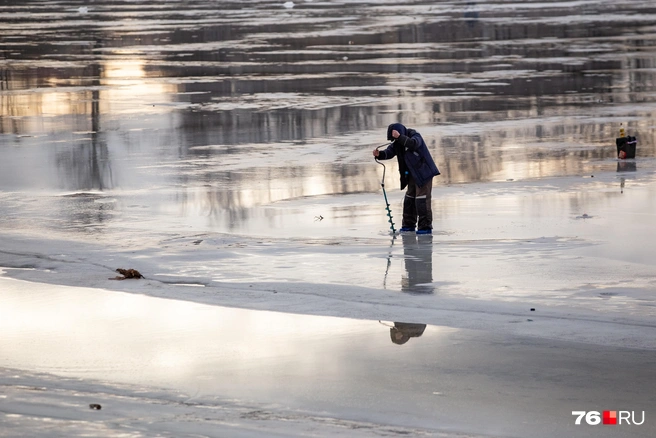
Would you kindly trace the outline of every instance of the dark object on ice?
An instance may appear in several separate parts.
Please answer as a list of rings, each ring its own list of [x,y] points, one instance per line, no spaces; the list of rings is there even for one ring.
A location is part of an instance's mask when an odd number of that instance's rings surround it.
[[[629,136],[623,137],[616,138],[616,142],[617,152],[618,158],[623,159],[631,159],[635,158],[636,153],[637,143],[636,137]]]
[[[535,308],[531,308],[530,311],[535,311]]]
[[[113,278],[109,278],[115,280],[134,279],[138,279],[145,278],[137,270],[133,269],[125,269],[119,268],[115,270],[123,276],[117,276]]]
[[[90,409],[95,410],[101,410],[101,405],[99,404],[90,404],[89,407]]]
[[[404,344],[412,337],[420,337],[423,333],[426,327],[426,324],[405,323],[399,322],[395,322],[393,327],[390,328],[390,333],[391,339],[394,344],[400,345]]]

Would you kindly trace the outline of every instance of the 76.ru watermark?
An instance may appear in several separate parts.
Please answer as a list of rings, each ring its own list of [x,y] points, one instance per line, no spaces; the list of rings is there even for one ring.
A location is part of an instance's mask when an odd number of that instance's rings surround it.
[[[633,425],[642,425],[645,420],[645,412],[641,410],[641,417],[639,411],[637,416],[635,411],[603,411],[603,413],[596,411],[572,411],[572,415],[576,416],[575,424],[580,425],[583,421],[589,425],[597,425],[601,424],[606,425],[620,425],[624,424]]]

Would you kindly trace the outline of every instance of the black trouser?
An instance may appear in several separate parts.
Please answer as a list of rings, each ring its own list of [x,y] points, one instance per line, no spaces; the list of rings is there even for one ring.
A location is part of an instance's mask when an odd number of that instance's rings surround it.
[[[431,191],[432,189],[432,178],[421,187],[417,186],[413,178],[409,177],[407,189],[403,204],[403,214],[402,227],[407,228],[413,228],[417,225],[417,229],[432,229]]]

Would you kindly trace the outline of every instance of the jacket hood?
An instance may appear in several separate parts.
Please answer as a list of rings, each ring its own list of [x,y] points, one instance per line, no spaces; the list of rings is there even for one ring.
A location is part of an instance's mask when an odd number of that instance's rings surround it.
[[[389,124],[387,131],[387,139],[388,141],[392,141],[396,140],[392,137],[392,131],[394,130],[398,131],[401,135],[407,135],[407,128],[402,124],[399,123]]]

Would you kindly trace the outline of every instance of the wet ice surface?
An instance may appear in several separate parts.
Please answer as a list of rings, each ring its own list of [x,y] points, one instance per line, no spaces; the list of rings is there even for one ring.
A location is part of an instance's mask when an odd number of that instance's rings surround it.
[[[504,334],[654,350],[655,237],[653,231],[656,152],[654,141],[654,37],[656,8],[651,1],[554,2],[404,2],[401,13],[398,2],[295,2],[291,9],[282,2],[168,2],[79,2],[0,5],[0,148],[0,266],[29,269],[7,271],[6,276],[53,284],[99,288],[217,305],[374,320],[385,319]],[[434,237],[389,237],[380,182],[383,169],[372,160],[371,149],[383,143],[387,124],[398,121],[421,131],[442,173],[433,184]],[[638,159],[617,162],[614,143],[621,123],[638,139]],[[398,229],[401,200],[395,163],[387,162],[386,187]],[[139,283],[109,281],[117,267],[139,269],[147,278]]]
[[[397,297],[405,303],[411,296],[428,295],[437,307],[446,296],[605,312],[627,312],[650,320],[654,315],[652,296],[655,280],[651,261],[656,256],[652,226],[655,215],[653,173],[640,170],[632,173],[598,173],[594,179],[577,177],[523,182],[503,182],[442,187],[434,191],[435,235],[426,237],[408,235],[392,238],[387,234],[382,198],[378,193],[321,198],[325,203],[310,199],[290,200],[271,208],[281,213],[268,225],[257,229],[271,234],[262,236],[217,233],[203,223],[189,224],[200,217],[153,211],[145,193],[143,206],[118,193],[39,194],[29,200],[14,192],[2,195],[9,210],[3,219],[8,229],[18,234],[4,238],[5,252],[1,262],[6,266],[53,268],[53,262],[62,275],[46,277],[40,280],[77,285],[93,279],[103,288],[115,268],[135,267],[149,278],[166,283],[195,283],[215,288],[224,283],[249,284],[283,282],[281,288],[295,283],[366,287],[385,290],[405,293]],[[352,217],[340,218],[330,214],[342,210],[358,209]],[[35,238],[34,228],[49,235],[48,245]],[[397,191],[390,196],[394,205],[400,205],[403,194]],[[348,308],[336,311],[336,316],[350,316]],[[98,265],[104,269],[93,273],[86,264]],[[79,266],[71,268],[65,260],[76,260]],[[248,300],[238,304],[249,307]]]
[[[90,423],[95,424],[94,436],[115,436],[119,433],[195,431],[209,436],[256,436],[276,433],[292,437],[320,427],[323,435],[344,436],[393,435],[432,436],[474,436],[482,435],[547,437],[571,435],[571,411],[598,407],[642,411],[653,407],[653,355],[637,350],[507,336],[419,324],[344,319],[225,308],[100,290],[47,285],[0,278],[4,301],[0,313],[1,347],[0,378],[4,394],[0,399],[5,434],[17,431],[31,435],[72,436],[86,430]],[[584,429],[577,436],[653,436],[655,426],[650,422],[623,435],[624,431]],[[44,415],[55,419],[55,425],[38,421]],[[102,405],[99,413],[88,410],[91,403]],[[72,417],[78,421],[70,431]]]

